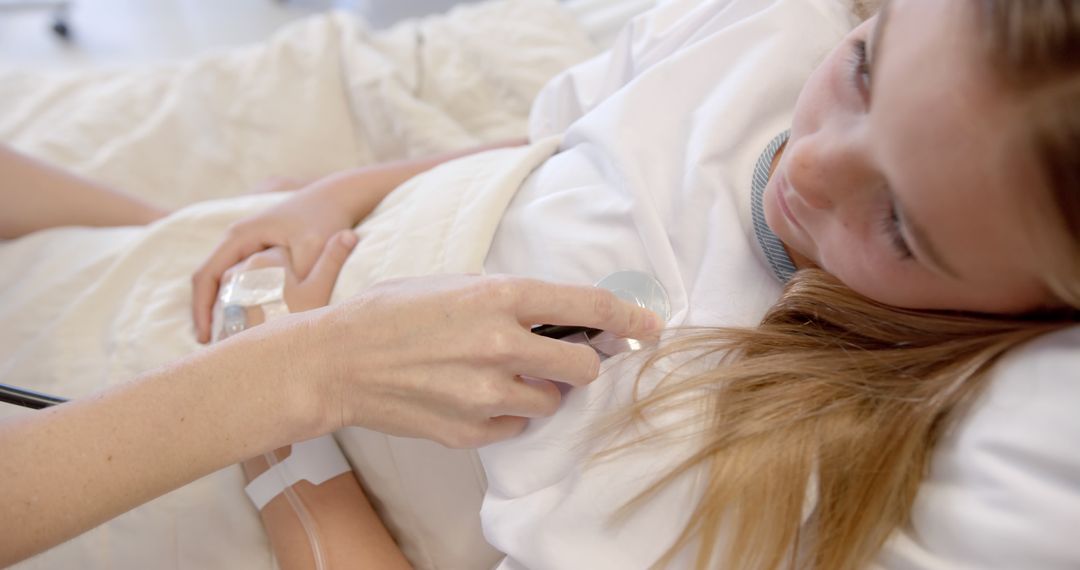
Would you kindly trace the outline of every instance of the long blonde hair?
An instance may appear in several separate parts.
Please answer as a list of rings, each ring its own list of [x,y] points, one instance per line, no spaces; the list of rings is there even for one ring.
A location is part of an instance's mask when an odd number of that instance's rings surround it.
[[[907,521],[919,486],[928,470],[932,450],[951,423],[983,389],[987,371],[1007,352],[1036,337],[1077,323],[1080,305],[1080,104],[1080,9],[1071,0],[975,0],[987,38],[987,54],[1004,83],[1022,101],[1028,101],[1025,141],[1036,152],[1049,193],[1042,226],[1053,230],[1055,251],[1061,250],[1057,274],[1046,277],[1048,287],[1070,308],[1016,317],[896,309],[860,296],[821,270],[800,270],[758,327],[751,329],[714,329],[686,332],[650,357],[645,370],[663,358],[679,354],[695,359],[721,357],[722,365],[684,380],[670,375],[603,428],[623,427],[657,412],[688,405],[686,395],[700,390],[712,394],[696,417],[704,442],[696,453],[624,508],[623,514],[647,500],[662,487],[694,467],[704,471],[703,497],[679,538],[657,565],[666,566],[681,549],[698,544],[696,566],[706,568],[721,554],[725,568],[772,570],[790,564],[825,570],[855,569],[867,564],[893,530]],[[600,457],[627,452],[663,435],[656,433],[600,453]],[[807,527],[803,523],[804,506],[812,481],[817,501]],[[722,524],[731,539],[718,542]]]

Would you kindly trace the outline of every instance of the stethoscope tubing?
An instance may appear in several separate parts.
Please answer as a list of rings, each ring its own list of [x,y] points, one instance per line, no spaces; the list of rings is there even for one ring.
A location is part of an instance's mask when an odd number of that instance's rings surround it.
[[[32,409],[42,409],[66,402],[67,399],[5,384],[0,384],[0,402],[12,404]]]

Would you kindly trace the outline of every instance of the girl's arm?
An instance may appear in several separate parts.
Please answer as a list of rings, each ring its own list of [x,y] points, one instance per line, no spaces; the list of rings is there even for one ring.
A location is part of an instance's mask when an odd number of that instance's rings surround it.
[[[211,311],[223,273],[233,265],[264,249],[282,247],[288,250],[292,268],[301,279],[307,275],[327,240],[338,231],[352,228],[363,219],[392,191],[410,178],[450,160],[487,150],[527,144],[525,139],[501,142],[420,159],[410,159],[353,169],[330,175],[304,187],[287,200],[265,211],[240,221],[230,227],[224,239],[194,274],[192,310],[198,340],[205,343],[210,340]]]
[[[351,568],[376,568],[382,570],[405,570],[411,567],[367,499],[355,475],[351,471],[337,476],[317,486],[303,480],[292,486],[315,521],[326,568],[332,569]],[[315,568],[314,556],[305,531],[297,515],[282,492],[265,505],[260,514],[281,570],[303,570]],[[268,468],[268,463],[261,455],[242,464],[247,481],[252,480]],[[288,456],[289,447],[277,450],[278,461]]]
[[[0,204],[0,239],[12,239],[38,230],[60,226],[100,226],[143,225],[162,217],[166,212],[134,197],[20,154],[0,144]]]
[[[336,476],[318,485],[302,480],[291,486],[313,520],[325,567],[330,569],[347,568],[409,569],[410,565],[371,506],[354,474],[350,471]],[[311,542],[300,518],[283,491],[260,508],[260,515],[280,567],[284,570],[304,570],[317,568]],[[328,303],[335,279],[311,278],[301,281],[291,269],[287,252],[277,247],[260,252],[228,270],[226,274],[270,267],[285,268],[285,294],[290,310],[297,312],[318,308]],[[337,269],[350,248],[339,239],[331,239],[324,250],[324,259],[334,259],[332,269]],[[270,467],[263,454],[242,462],[245,478],[249,483]],[[249,310],[245,320],[251,328],[264,322],[260,310]],[[291,455],[292,446],[285,446],[274,451],[279,462]],[[314,269],[312,274],[337,272]],[[341,237],[355,237],[346,230]]]

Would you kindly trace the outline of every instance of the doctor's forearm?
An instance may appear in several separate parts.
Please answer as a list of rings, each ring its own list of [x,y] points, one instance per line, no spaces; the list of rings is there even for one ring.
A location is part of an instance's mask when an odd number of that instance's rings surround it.
[[[136,225],[148,223],[162,216],[164,212],[140,200],[18,153],[0,144],[0,195],[5,206],[0,211],[0,239],[10,239],[38,230],[60,226],[101,226]]]
[[[298,335],[260,335],[256,329],[133,381],[92,396],[0,423],[0,450],[4,450],[0,471],[0,537],[0,567],[6,566],[70,538],[158,496],[223,467],[289,442],[312,437],[330,429],[312,422],[324,416],[310,390],[300,389],[282,364],[313,356],[308,349],[282,343],[279,339]]]

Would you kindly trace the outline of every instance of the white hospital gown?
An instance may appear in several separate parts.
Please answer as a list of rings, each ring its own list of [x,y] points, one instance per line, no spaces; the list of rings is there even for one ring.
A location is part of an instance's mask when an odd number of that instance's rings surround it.
[[[797,93],[814,67],[854,24],[849,3],[841,0],[674,0],[635,20],[610,52],[558,76],[541,92],[531,116],[531,137],[565,133],[560,153],[537,169],[509,204],[485,264],[485,270],[587,284],[617,270],[634,269],[656,274],[671,296],[671,325],[753,325],[781,292],[754,237],[750,215],[750,183],[755,162],[772,137],[789,127]],[[894,533],[870,567],[895,569],[1080,569],[1080,432],[1080,414],[1072,413],[1080,397],[1080,329],[1075,328],[1020,350],[995,370],[991,387],[973,411],[940,443],[908,525]],[[534,421],[521,437],[479,451],[489,481],[481,515],[486,539],[507,555],[500,569],[646,568],[674,542],[698,500],[694,471],[675,481],[641,509],[616,525],[613,513],[684,455],[693,444],[674,444],[587,467],[586,460],[602,446],[588,437],[591,423],[630,402],[637,362],[615,357],[606,361],[599,379],[586,388],[570,390],[555,417]],[[693,566],[684,550],[673,567]],[[658,371],[645,377],[645,387],[657,381]],[[678,418],[657,418],[658,427]]]
[[[671,296],[671,325],[755,325],[781,291],[755,240],[750,215],[750,188],[755,162],[773,137],[790,126],[795,99],[811,71],[854,25],[849,4],[836,0],[737,0],[706,2],[672,1],[632,22],[609,53],[558,76],[540,94],[530,119],[532,139],[565,131],[560,152],[537,169],[518,192],[503,217],[484,269],[588,285],[617,270],[642,270],[657,276]],[[629,402],[636,361],[608,359],[599,379],[586,388],[571,390],[554,418],[533,422],[522,437],[480,450],[489,485],[481,514],[486,538],[509,556],[501,568],[645,568],[662,554],[684,527],[697,498],[690,472],[621,525],[609,525],[613,513],[689,449],[676,446],[587,468],[584,461],[597,450],[585,434],[594,419]]]

